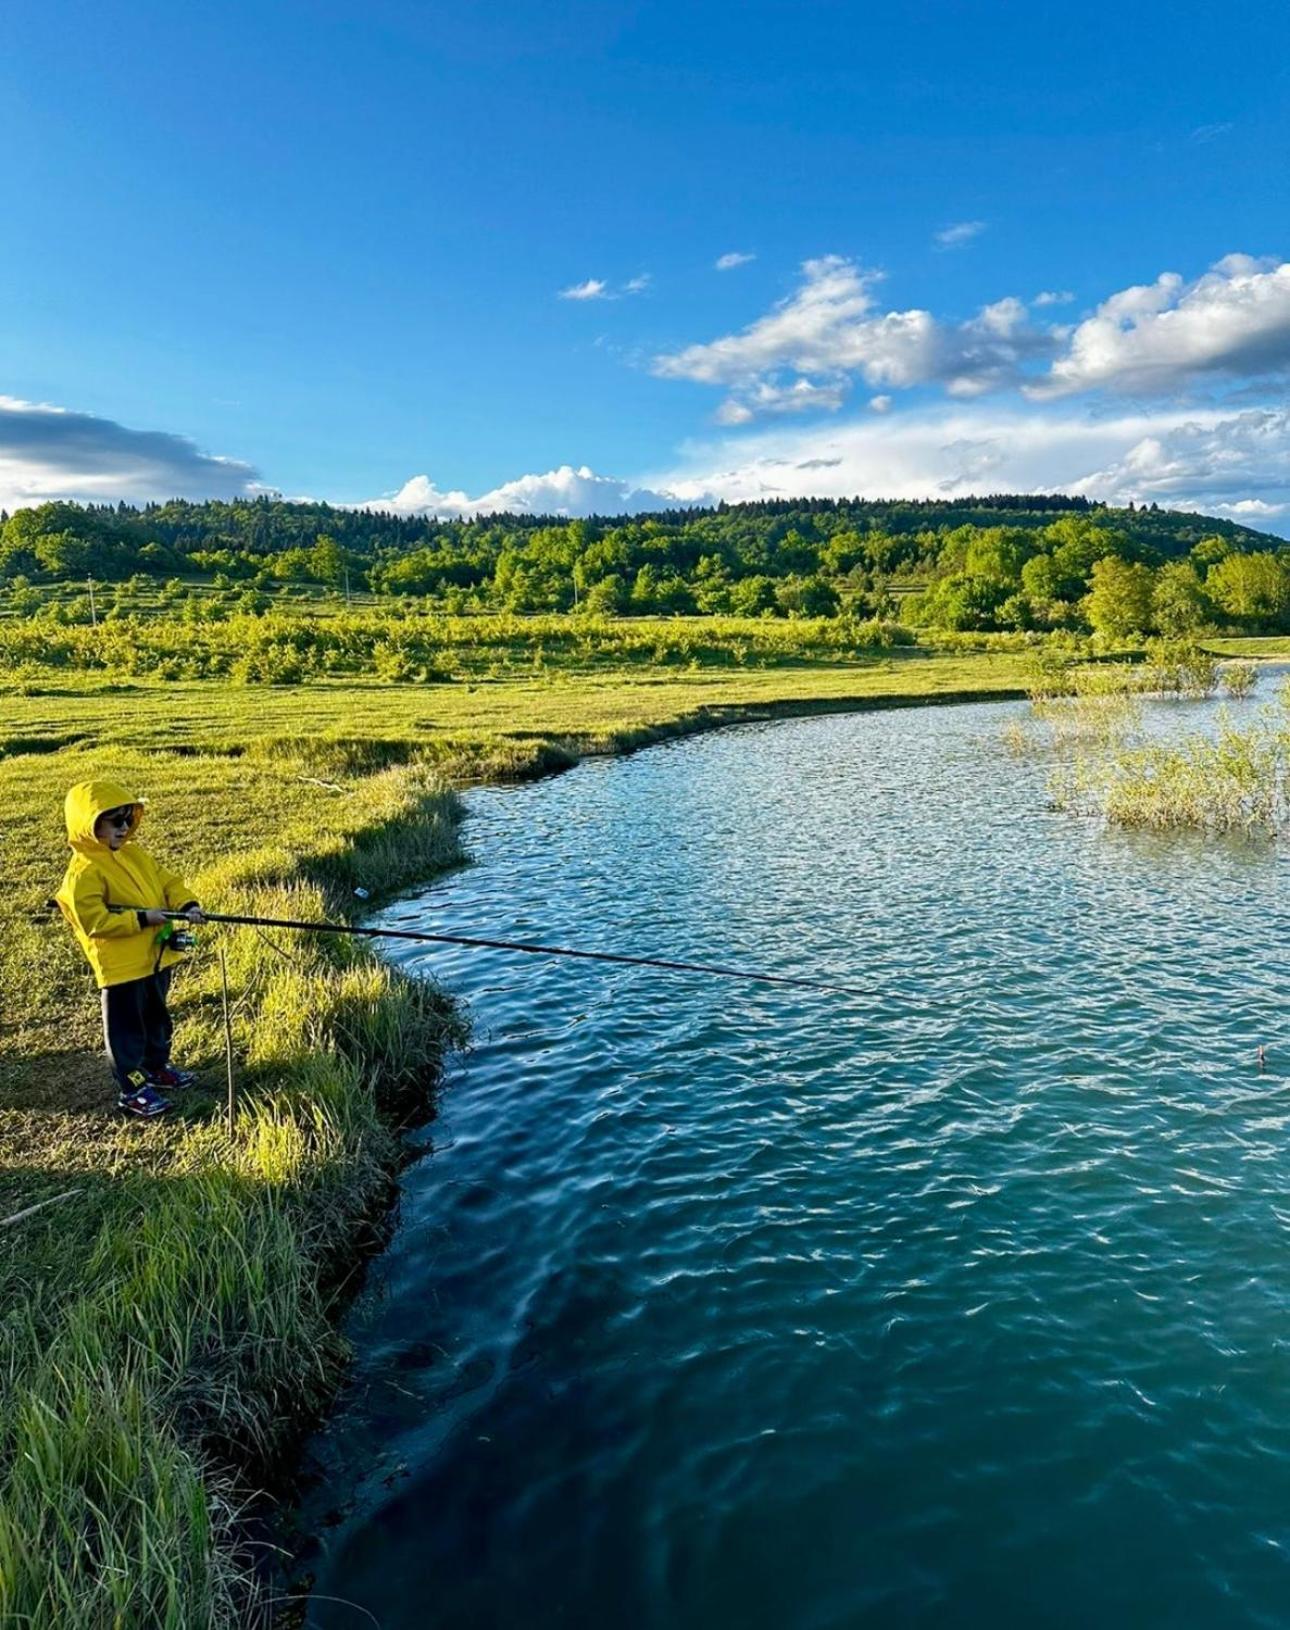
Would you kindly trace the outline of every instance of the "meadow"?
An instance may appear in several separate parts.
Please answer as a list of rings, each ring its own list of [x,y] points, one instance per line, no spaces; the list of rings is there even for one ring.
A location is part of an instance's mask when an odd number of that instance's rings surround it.
[[[291,1442],[334,1385],[342,1360],[333,1315],[364,1237],[380,1230],[400,1116],[427,1114],[439,1056],[460,1034],[452,1005],[432,988],[400,978],[364,948],[218,930],[228,960],[242,1097],[231,1136],[219,1115],[222,1039],[214,929],[176,983],[180,1054],[207,1082],[166,1124],[143,1126],[117,1121],[99,1048],[95,992],[64,927],[44,909],[63,869],[62,793],[71,782],[110,772],[150,800],[144,839],[184,874],[211,908],[310,918],[351,912],[357,887],[376,900],[458,861],[456,782],[558,769],[585,752],[610,751],[739,717],[1021,689],[1024,651],[941,654],[911,647],[851,650],[832,663],[691,667],[702,641],[692,632],[679,672],[652,660],[665,630],[632,629],[637,661],[552,665],[509,627],[460,643],[489,657],[473,677],[418,685],[361,677],[279,685],[133,676],[60,658],[6,671],[0,684],[0,782],[13,815],[0,839],[7,889],[0,949],[4,1038],[0,1078],[0,1216],[8,1218],[0,1288],[5,1323],[0,1438],[0,1620],[73,1626],[235,1624],[267,1608],[265,1555],[249,1542],[248,1499],[288,1461]],[[506,679],[489,672],[502,649],[525,671]],[[152,651],[186,633],[154,622]]]
[[[1027,636],[958,636],[932,645],[841,637],[840,624],[678,619],[570,627],[571,619],[381,619],[384,640],[410,629],[420,681],[375,671],[363,653],[371,612],[332,610],[330,644],[311,625],[298,645],[308,675],[277,682],[232,670],[250,650],[236,617],[194,630],[174,619],[39,631],[17,618],[0,630],[0,780],[10,813],[0,840],[6,889],[0,945],[3,1045],[0,1067],[0,1217],[8,1219],[0,1281],[5,1336],[0,1381],[0,1622],[76,1627],[234,1625],[279,1607],[258,1489],[279,1481],[301,1428],[328,1400],[344,1358],[334,1327],[365,1240],[377,1239],[396,1162],[399,1119],[429,1114],[439,1058],[462,1034],[446,995],[396,974],[363,947],[212,928],[177,981],[178,1053],[205,1081],[165,1124],[141,1126],[116,1120],[98,1040],[95,992],[64,927],[44,909],[63,869],[62,794],[71,782],[109,773],[150,800],[142,839],[179,870],[210,909],[307,918],[353,913],[359,888],[376,901],[461,861],[457,784],[537,774],[601,753],[749,717],[1022,694],[1034,675],[1037,643]],[[227,952],[241,1095],[231,1134],[220,1115],[222,1033],[216,944]],[[228,661],[220,677],[191,677],[183,664]],[[1042,647],[1062,663],[1089,650],[1066,642]]]

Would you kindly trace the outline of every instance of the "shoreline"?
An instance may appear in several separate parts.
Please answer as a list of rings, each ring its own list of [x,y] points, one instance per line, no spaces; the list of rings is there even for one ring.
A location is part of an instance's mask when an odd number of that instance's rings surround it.
[[[265,1496],[283,1499],[268,1530],[281,1540],[297,1510],[300,1445],[333,1409],[346,1368],[339,1323],[396,1220],[403,1130],[432,1118],[443,1053],[455,1040],[456,1013],[429,982],[400,976],[367,947],[289,946],[285,962],[246,930],[222,931],[240,1014],[237,1041],[244,1092],[236,1139],[225,1139],[210,1103],[148,1144],[94,1108],[100,1066],[84,1047],[90,1031],[71,956],[36,928],[8,954],[28,957],[54,995],[33,983],[29,1055],[0,1069],[0,1180],[17,1178],[37,1199],[81,1181],[87,1201],[67,1240],[46,1219],[77,1208],[57,1205],[19,1226],[17,1286],[51,1278],[57,1306],[32,1312],[25,1346],[10,1358],[10,1379],[59,1413],[82,1409],[63,1484],[5,1488],[28,1572],[0,1603],[43,1601],[76,1625],[57,1589],[98,1590],[105,1559],[96,1540],[67,1561],[52,1520],[84,1509],[83,1463],[94,1418],[122,1419],[121,1398],[104,1394],[94,1358],[128,1350],[137,1413],[98,1457],[146,1448],[156,1473],[135,1502],[146,1513],[197,1499],[212,1526],[206,1552],[190,1557],[187,1532],[166,1532],[167,1557],[119,1603],[122,1627],[164,1622],[167,1609],[223,1625],[290,1620],[266,1598],[285,1574],[247,1565],[252,1547],[263,1556]],[[40,808],[52,788],[108,753],[165,807],[194,801],[194,789],[254,808],[260,823],[237,851],[206,830],[192,834],[194,878],[213,908],[298,917],[348,914],[364,886],[363,912],[462,863],[454,789],[559,775],[587,757],[619,756],[707,731],[780,719],[1025,699],[1015,667],[983,652],[969,661],[986,684],[963,685],[964,657],[867,670],[868,690],[837,668],[778,670],[749,678],[742,699],[702,701],[704,682],[600,689],[590,700],[620,699],[611,722],[583,699],[587,727],[416,739],[369,735],[251,737],[239,753],[159,735],[154,751],[99,741],[24,754],[20,736],[0,767],[20,803]],[[216,973],[208,963],[188,970],[179,1007],[182,1039],[211,1073],[221,1053]],[[219,701],[290,713],[293,697],[225,697],[210,691],[211,712]],[[153,1236],[169,1253],[165,1286],[144,1288]],[[48,830],[30,837],[33,899],[49,852]],[[85,1066],[84,1100],[67,1111],[67,1058]],[[264,1306],[236,1291],[248,1261],[262,1273]],[[0,1451],[21,1455],[21,1422],[0,1420]],[[139,1307],[151,1308],[162,1335],[152,1346],[137,1339]],[[127,1525],[112,1563],[130,1564],[135,1531]],[[623,712],[646,695],[655,716],[622,721]],[[60,1126],[56,1160],[33,1141]],[[546,716],[569,712],[569,698],[555,686]],[[398,728],[397,696],[386,695],[379,716]],[[206,1373],[213,1364],[224,1390],[212,1405]],[[207,1259],[215,1227],[229,1262]],[[272,1332],[274,1362],[255,1344]]]
[[[536,748],[530,765],[505,778],[471,775],[452,784],[460,788],[529,783],[565,774],[587,758],[627,757],[653,746],[743,725],[808,717],[1024,700],[1027,692],[1014,688],[952,691],[939,695],[896,694],[886,697],[795,699],[778,703],[698,709],[663,725],[610,742],[586,741],[578,752],[571,741],[549,744],[555,754]],[[397,1130],[395,1164],[388,1170],[385,1202],[362,1221],[369,1234],[340,1265],[353,1280],[342,1303],[337,1306],[338,1324],[361,1293],[371,1264],[387,1247],[395,1229],[402,1194],[400,1173],[422,1157],[407,1153],[406,1134],[435,1120],[441,1065],[428,1087],[421,1114],[404,1120]],[[297,1560],[315,1538],[314,1532],[293,1526],[301,1504],[303,1468],[297,1459],[286,1471],[280,1488],[285,1498],[274,1526],[279,1544],[287,1537],[282,1531],[291,1525],[289,1555]],[[331,1415],[345,1384],[345,1372],[338,1373],[330,1396],[311,1420],[301,1420],[296,1439],[297,1452]],[[270,1617],[273,1630],[295,1630],[307,1617],[309,1596],[307,1589]],[[403,895],[432,882],[446,867],[397,891]],[[298,1583],[289,1570],[279,1576],[279,1582]],[[365,902],[365,907],[387,905],[394,895],[382,901]],[[369,954],[384,961],[375,945]],[[460,864],[472,864],[468,852]]]

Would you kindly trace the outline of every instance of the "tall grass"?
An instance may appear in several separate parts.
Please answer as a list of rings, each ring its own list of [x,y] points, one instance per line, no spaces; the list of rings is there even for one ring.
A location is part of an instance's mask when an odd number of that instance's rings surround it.
[[[1014,752],[1043,748],[1058,759],[1049,782],[1054,806],[1099,815],[1120,825],[1160,830],[1187,828],[1216,832],[1278,834],[1290,823],[1290,687],[1250,725],[1239,726],[1223,708],[1212,731],[1197,731],[1176,742],[1146,741],[1137,696],[1142,693],[1209,696],[1220,684],[1230,697],[1242,701],[1253,691],[1257,671],[1248,661],[1230,664],[1222,670],[1205,654],[1189,657],[1186,652],[1156,659],[1139,670],[1089,670],[1071,677],[1067,694],[1055,696],[1033,691],[1030,727],[1014,722],[1004,741]]]
[[[259,1560],[245,1549],[239,1510],[254,1489],[246,1470],[270,1465],[332,1388],[344,1353],[328,1303],[332,1266],[351,1248],[356,1224],[384,1195],[396,1155],[388,1108],[425,1094],[428,1075],[461,1029],[440,994],[377,961],[361,943],[306,940],[275,948],[243,928],[225,934],[244,1090],[234,1127],[201,1116],[161,1132],[151,1159],[80,1176],[100,1219],[79,1253],[60,1253],[53,1213],[41,1215],[50,1245],[0,1265],[5,1310],[0,1378],[0,1624],[79,1630],[186,1630],[258,1623],[265,1615]],[[360,853],[366,879],[394,889],[456,858],[456,803],[420,770],[380,771],[360,790],[368,817],[351,842],[321,840],[312,851],[249,850],[211,865],[193,881],[213,909],[314,918],[340,909]],[[221,1024],[214,962],[190,971],[185,1040],[198,1053],[214,1054]]]
[[[1096,812],[1120,825],[1158,830],[1189,828],[1209,831],[1275,835],[1285,829],[1290,811],[1290,731],[1284,718],[1271,711],[1253,725],[1240,729],[1224,712],[1213,735],[1198,732],[1175,744],[1148,743],[1112,751],[1101,757],[1086,756],[1077,761],[1059,787],[1058,803]]]

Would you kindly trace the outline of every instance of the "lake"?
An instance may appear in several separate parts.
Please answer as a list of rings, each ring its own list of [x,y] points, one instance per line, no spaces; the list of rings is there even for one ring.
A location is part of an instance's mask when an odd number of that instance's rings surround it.
[[[386,923],[758,968],[861,987],[847,996],[534,957],[408,946],[390,952],[407,968],[434,974],[469,1003],[476,1044],[448,1073],[437,1119],[412,1138],[425,1157],[405,1171],[395,1234],[348,1321],[356,1362],[334,1419],[313,1444],[314,1626],[663,1630],[820,1630],[859,1625],[1279,1625],[1290,1622],[1290,1101],[1285,1068],[1286,850],[1261,842],[1126,833],[1045,808],[1045,761],[1008,755],[999,732],[1020,706],[995,704],[836,716],[739,727],[580,767],[537,785],[472,791],[467,837],[477,863],[387,911]],[[1189,728],[1214,715],[1209,704],[1153,704],[1155,729]]]

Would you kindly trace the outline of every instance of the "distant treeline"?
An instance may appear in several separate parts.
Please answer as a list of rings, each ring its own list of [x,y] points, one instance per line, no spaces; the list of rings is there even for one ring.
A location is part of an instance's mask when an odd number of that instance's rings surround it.
[[[1148,508],[1109,508],[1079,497],[1004,494],[950,501],[785,500],[580,520],[517,515],[441,520],[272,499],[114,507],[55,503],[18,511],[0,524],[0,581],[22,595],[26,585],[86,578],[117,582],[139,574],[166,581],[196,575],[260,596],[284,584],[303,583],[419,599],[447,612],[592,612],[615,615],[704,614],[808,616],[889,616],[959,630],[1068,628],[1177,633],[1225,623],[1281,629],[1290,618],[1290,551],[1277,539],[1204,515]]]

